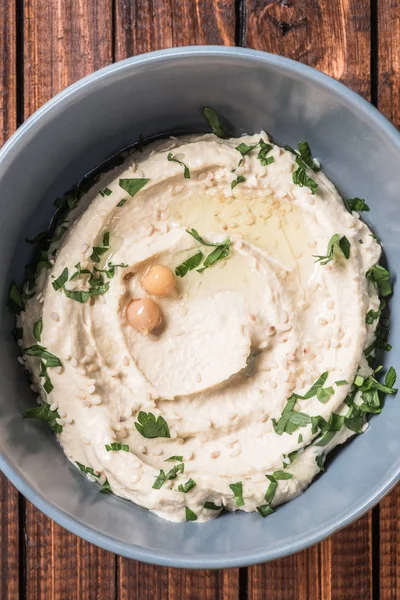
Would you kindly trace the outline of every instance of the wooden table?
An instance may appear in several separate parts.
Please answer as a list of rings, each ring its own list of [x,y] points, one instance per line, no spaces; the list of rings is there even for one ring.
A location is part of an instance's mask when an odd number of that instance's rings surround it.
[[[120,59],[150,50],[188,44],[244,45],[297,59],[337,78],[375,104],[396,125],[400,125],[400,0],[0,0],[0,142],[5,141],[22,122],[52,96],[84,75]],[[392,600],[400,597],[400,486],[363,518],[319,545],[291,557],[256,567],[218,571],[189,571],[155,567],[118,557],[97,548],[67,532],[35,509],[0,474],[0,600],[245,600],[345,600]]]

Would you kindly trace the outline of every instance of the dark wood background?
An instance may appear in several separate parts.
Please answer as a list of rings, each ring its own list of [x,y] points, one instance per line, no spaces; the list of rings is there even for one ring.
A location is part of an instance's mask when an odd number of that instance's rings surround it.
[[[392,0],[0,0],[0,143],[4,142],[22,122],[52,96],[77,79],[112,62],[150,50],[188,44],[218,44],[247,46],[287,56],[308,64],[338,79],[375,104],[398,127],[400,123],[400,1]],[[392,600],[400,598],[400,486],[381,502],[379,506],[355,523],[317,546],[291,557],[256,567],[218,571],[193,571],[154,567],[115,556],[99,549],[65,531],[34,508],[0,475],[0,600],[264,600]]]

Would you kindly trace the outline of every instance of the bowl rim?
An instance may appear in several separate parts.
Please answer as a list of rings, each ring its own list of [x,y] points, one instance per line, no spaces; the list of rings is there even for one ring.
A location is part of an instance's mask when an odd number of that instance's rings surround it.
[[[0,454],[0,469],[22,495],[47,516],[74,534],[104,549],[125,557],[162,566],[202,569],[217,569],[235,567],[242,567],[269,561],[296,553],[318,543],[362,516],[380,501],[400,480],[400,465],[387,475],[379,486],[371,490],[366,500],[357,507],[351,507],[345,516],[331,520],[316,532],[306,533],[293,541],[272,551],[266,547],[245,555],[240,552],[233,552],[218,558],[211,559],[207,554],[197,554],[192,557],[158,550],[148,550],[135,544],[122,543],[69,515],[66,511],[57,507],[40,493],[36,493],[21,470],[13,466],[11,460]],[[252,63],[259,62],[281,68],[287,72],[294,73],[314,82],[334,94],[343,98],[354,106],[367,118],[374,122],[400,151],[400,134],[392,123],[371,104],[355,92],[331,77],[313,68],[291,59],[256,50],[241,47],[209,46],[199,45],[160,50],[137,55],[107,66],[88,75],[69,86],[49,100],[29,117],[16,131],[3,146],[0,151],[0,166],[13,158],[27,133],[39,127],[46,114],[72,97],[75,93],[88,87],[99,81],[113,77],[116,73],[138,66],[164,62],[173,59],[203,56],[217,58],[235,56]]]

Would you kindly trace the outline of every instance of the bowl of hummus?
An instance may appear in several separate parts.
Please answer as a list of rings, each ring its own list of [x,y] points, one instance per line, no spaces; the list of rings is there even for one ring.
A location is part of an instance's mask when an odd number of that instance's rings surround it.
[[[158,52],[121,62],[74,84],[35,114],[4,147],[0,156],[0,178],[4,206],[2,286],[15,320],[3,318],[3,391],[0,403],[0,467],[20,490],[44,512],[75,533],[103,547],[126,556],[161,564],[202,568],[245,565],[276,558],[313,544],[368,510],[398,481],[400,466],[396,423],[400,415],[396,395],[396,317],[392,298],[398,265],[396,172],[400,153],[399,134],[373,107],[330,78],[288,60],[253,51],[210,47]]]

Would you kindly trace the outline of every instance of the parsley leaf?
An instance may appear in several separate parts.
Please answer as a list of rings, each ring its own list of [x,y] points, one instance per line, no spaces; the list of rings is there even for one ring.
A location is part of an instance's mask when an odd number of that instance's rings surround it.
[[[257,510],[262,517],[264,518],[274,512],[273,508],[270,505],[266,504],[257,507]]]
[[[81,463],[77,461],[75,461],[79,469],[85,474],[89,474],[97,478],[101,475],[100,474],[99,472],[95,472],[93,468],[91,467],[87,467]]]
[[[16,285],[14,281],[10,286],[8,301],[7,306],[9,310],[15,314],[19,314],[20,312],[25,310],[24,302],[20,292]]]
[[[52,282],[52,286],[55,291],[57,291],[62,288],[68,280],[68,268],[66,268],[62,271],[61,275]]]
[[[242,482],[239,482],[231,484],[230,483],[229,487],[232,491],[234,493],[234,497],[236,501],[236,506],[240,507],[244,505],[245,503],[243,497],[243,489]]]
[[[392,288],[390,282],[390,276],[389,271],[380,265],[377,264],[367,271],[366,275],[367,279],[374,282],[378,288],[381,296],[384,297],[390,296],[392,293]]]
[[[273,474],[274,479],[278,481],[281,480],[287,480],[293,478],[293,474],[283,470],[277,470],[279,471],[275,471]]]
[[[203,111],[204,115],[208,122],[211,127],[212,131],[217,137],[224,138],[225,136],[221,123],[217,114],[214,109],[208,107],[204,107]]]
[[[113,442],[110,444],[106,444],[105,447],[107,451],[107,452],[112,451],[120,451],[129,452],[129,445],[118,442]]]
[[[33,345],[22,350],[26,355],[31,356],[39,357],[46,362],[46,367],[53,367],[62,366],[60,359],[53,354],[49,352],[46,348],[42,346],[37,344],[38,345]]]
[[[61,417],[57,411],[50,411],[50,405],[44,402],[44,403],[37,407],[28,409],[24,411],[22,415],[24,419],[35,419],[44,421],[48,423],[50,427],[54,432],[58,434],[62,432],[62,426],[57,423],[56,419]]]
[[[310,168],[315,172],[319,171],[320,167],[312,157],[311,152],[309,145],[306,141],[300,141],[298,144],[298,148],[300,156],[303,162]]]
[[[185,493],[187,493],[196,486],[196,482],[192,479],[191,478],[184,484],[182,484],[178,485],[178,491]]]
[[[366,315],[366,324],[372,324],[375,320],[379,318],[380,314],[380,310],[375,311],[371,309],[371,310],[368,311]]]
[[[307,175],[306,170],[302,166],[298,166],[298,167],[292,174],[292,179],[294,184],[303,187],[308,187],[311,191],[314,196],[318,188],[318,185],[315,180],[314,180]],[[296,162],[298,162],[298,158],[296,158]]]
[[[350,243],[345,236],[340,237],[339,234],[334,234],[331,238],[328,244],[327,248],[327,252],[326,256],[313,255],[317,260],[314,262],[319,262],[323,265],[325,265],[332,261],[334,257],[336,252],[340,250],[343,255],[346,259],[349,259],[350,253]]]
[[[180,277],[182,277],[188,273],[188,271],[192,270],[197,268],[203,259],[203,255],[201,250],[194,255],[190,257],[185,261],[179,265],[175,269],[175,274]]]
[[[36,340],[39,342],[41,341],[41,336],[43,328],[43,324],[42,317],[40,317],[38,321],[35,322],[33,329],[33,334]]]
[[[93,249],[90,259],[94,262],[98,262],[101,260],[101,256],[109,250],[110,246],[110,236],[109,232],[105,232],[103,236],[103,245],[101,246],[94,246]]]
[[[99,192],[102,197],[111,195],[112,193],[112,191],[107,187],[105,188]]]
[[[257,157],[258,160],[260,160],[262,166],[266,166],[275,162],[274,157],[267,157],[267,154],[273,149],[273,145],[266,143],[261,137],[259,142],[250,146],[243,142],[238,145],[235,149],[237,150],[244,156],[254,149],[260,147]],[[239,167],[242,161],[239,162]]]
[[[324,467],[326,457],[324,454],[320,454],[315,457],[315,461],[319,469],[323,471],[325,470]]]
[[[160,415],[157,419],[151,412],[147,413],[141,410],[138,415],[138,422],[134,423],[137,430],[143,437],[150,438],[156,438],[161,437],[166,438],[170,438],[170,433],[168,425],[164,418]]]
[[[174,455],[165,460],[164,462],[172,462],[174,461],[183,462],[183,456],[178,456]]]
[[[196,521],[198,517],[197,517],[196,513],[186,506],[185,509],[186,522],[187,521]]]
[[[127,199],[122,199],[119,203],[118,201],[117,207],[122,207],[127,201]]]
[[[301,399],[309,399],[317,395],[318,390],[323,387],[327,379],[329,374],[327,370],[326,372],[322,373],[320,377],[316,380],[309,390],[305,395],[301,396]]]
[[[234,189],[237,185],[246,181],[246,179],[243,175],[239,175],[236,179],[231,182],[231,189]]]
[[[391,366],[388,370],[386,374],[385,381],[385,386],[388,388],[393,388],[394,385],[397,377],[395,369]]]
[[[184,167],[184,178],[189,179],[190,179],[190,171],[186,164],[174,156],[173,156],[172,152],[169,152],[167,156],[167,160],[171,162],[175,162],[179,164],[180,166]]]
[[[119,186],[123,189],[132,197],[136,195],[150,180],[145,178],[129,178],[125,179],[119,179]]]
[[[109,482],[107,478],[99,491],[99,493],[111,493],[111,487]]]
[[[357,197],[351,199],[348,199],[346,202],[350,210],[350,211],[354,211],[359,212],[365,211],[369,212],[370,210],[369,206],[366,204],[365,200]]]
[[[295,393],[287,401],[287,402],[278,421],[272,419],[273,426],[275,431],[278,435],[282,435],[284,432],[291,434],[298,429],[299,426],[303,427],[311,423],[311,417],[308,415],[299,411],[294,410],[298,397]]]
[[[223,506],[218,506],[214,503],[209,501],[206,501],[203,506],[205,508],[211,510],[219,510],[223,508]]]

